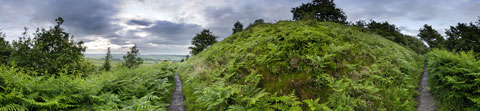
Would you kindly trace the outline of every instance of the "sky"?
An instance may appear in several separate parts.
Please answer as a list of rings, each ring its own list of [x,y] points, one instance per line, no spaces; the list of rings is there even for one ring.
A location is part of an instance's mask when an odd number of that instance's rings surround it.
[[[208,29],[221,40],[231,35],[233,26],[236,21],[240,21],[245,27],[257,19],[263,19],[267,22],[273,22],[292,19],[291,8],[310,2],[310,0],[0,0],[0,30],[6,34],[6,39],[10,41],[18,39],[24,31],[24,26],[29,29],[26,33],[33,34],[37,28],[48,28],[56,24],[55,19],[61,16],[65,21],[62,27],[69,33],[74,35],[75,41],[84,41],[87,48],[86,54],[105,54],[108,47],[111,47],[113,54],[124,54],[132,45],[137,44],[141,54],[160,54],[183,55],[188,54],[192,38],[203,29]],[[431,25],[443,35],[446,29],[459,23],[466,23],[478,21],[480,14],[480,0],[335,0],[337,7],[343,9],[349,21],[366,20],[387,21],[396,25],[405,34],[414,36],[418,34],[418,30],[425,24]]]

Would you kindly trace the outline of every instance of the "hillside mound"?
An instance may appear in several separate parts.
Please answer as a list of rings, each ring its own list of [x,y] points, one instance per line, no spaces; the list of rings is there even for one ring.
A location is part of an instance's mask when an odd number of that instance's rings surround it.
[[[362,31],[357,27],[327,22],[303,21],[281,21],[274,24],[263,24],[255,26],[233,35],[215,44],[184,62],[180,67],[179,73],[183,80],[187,106],[189,110],[300,110],[327,110],[331,109],[342,110],[414,110],[417,103],[414,97],[417,93],[415,89],[417,87],[423,64],[423,58],[411,50],[403,47],[376,34]]]

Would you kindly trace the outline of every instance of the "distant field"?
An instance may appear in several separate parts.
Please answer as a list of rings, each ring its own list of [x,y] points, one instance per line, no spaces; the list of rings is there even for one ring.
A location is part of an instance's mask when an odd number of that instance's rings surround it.
[[[161,62],[165,60],[177,62],[180,62],[180,60],[185,58],[187,56],[185,55],[140,55],[140,57],[144,59],[144,63],[141,65],[149,66],[153,65],[153,64]],[[86,58],[92,62],[95,66],[101,66],[104,62],[104,60],[105,54],[85,54],[85,58]],[[114,66],[121,65],[123,54],[112,54],[112,58],[113,56],[111,63]]]

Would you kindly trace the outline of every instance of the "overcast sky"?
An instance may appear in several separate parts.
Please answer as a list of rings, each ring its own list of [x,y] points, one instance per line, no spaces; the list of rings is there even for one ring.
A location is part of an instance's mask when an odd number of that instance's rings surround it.
[[[279,20],[291,20],[292,16],[290,9],[311,0],[0,0],[0,29],[5,32],[9,41],[16,40],[24,30],[23,27],[29,27],[28,33],[33,33],[37,27],[47,28],[54,25],[56,17],[63,17],[65,21],[63,27],[70,33],[74,35],[76,41],[85,41],[88,48],[86,54],[105,54],[107,47],[111,47],[114,54],[122,54],[134,44],[138,45],[141,54],[187,54],[191,39],[204,28],[210,29],[221,40],[231,35],[233,24],[238,20],[246,26],[257,19],[263,19],[267,22],[275,22]],[[480,0],[336,0],[337,7],[342,8],[350,21],[364,20],[389,21],[401,29],[403,33],[410,35],[416,35],[423,24],[429,24],[442,33],[450,26],[455,25],[460,22],[465,23],[477,21],[480,14]]]

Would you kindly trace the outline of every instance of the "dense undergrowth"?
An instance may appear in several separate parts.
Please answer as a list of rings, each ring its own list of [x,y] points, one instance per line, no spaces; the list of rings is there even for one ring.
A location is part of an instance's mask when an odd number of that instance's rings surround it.
[[[68,75],[61,71],[58,76],[34,76],[37,74],[27,73],[16,68],[3,66],[0,67],[0,111],[5,111],[16,110],[20,111],[25,110],[79,110],[83,111],[88,110],[166,110],[165,107],[169,104],[170,94],[174,87],[173,82],[173,76],[176,69],[176,63],[164,62],[153,66],[131,69],[119,68],[114,71],[93,74],[83,77],[79,74]]]
[[[188,110],[327,110],[414,110],[417,103],[414,98],[417,93],[415,89],[417,87],[423,64],[423,57],[408,49],[375,34],[361,31],[358,27],[347,26],[328,22],[302,21],[283,21],[273,24],[262,24],[248,29],[242,32],[236,33],[220,42],[215,44],[181,64],[178,71],[184,82],[184,92]]]
[[[432,93],[437,101],[437,105],[440,111],[457,111],[464,110],[462,111],[470,110],[480,111],[480,61],[478,57],[472,52],[451,52],[444,50],[433,50],[427,54],[429,78],[429,83]]]

